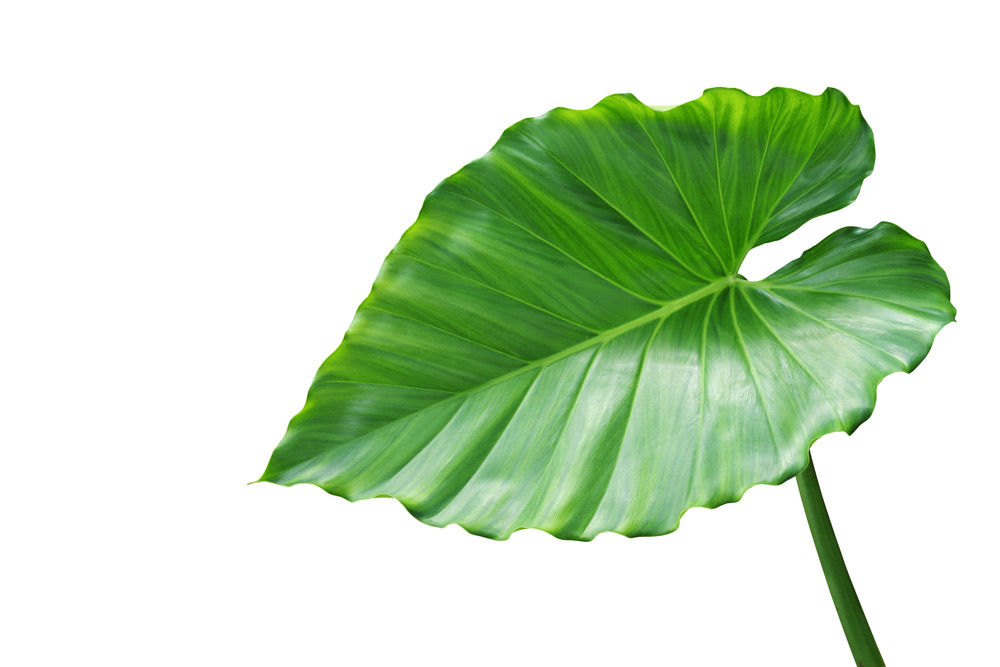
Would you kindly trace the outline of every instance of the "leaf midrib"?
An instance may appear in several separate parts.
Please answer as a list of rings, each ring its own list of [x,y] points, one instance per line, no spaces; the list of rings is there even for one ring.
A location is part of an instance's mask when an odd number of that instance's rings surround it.
[[[661,307],[642,316],[615,327],[551,355],[534,360],[525,365],[458,393],[455,397],[485,389],[497,383],[538,367],[547,366],[581,351],[615,338],[656,319],[664,318],[688,305],[717,292],[734,283],[734,279],[727,277],[716,280],[685,296],[666,303]]]
[[[748,281],[736,275],[719,278],[684,296],[665,303],[660,307],[635,319],[626,322],[552,354],[527,362],[522,366],[440,399],[342,443],[368,437],[403,420],[411,418],[456,400],[464,400],[468,395],[481,391],[525,373],[554,364],[577,353],[605,343],[657,319],[662,320],[685,307],[705,298],[715,297],[725,289],[737,286],[756,289],[772,295],[786,305],[816,321],[849,337],[860,341],[899,362],[904,361],[887,352],[781,299],[771,290],[793,289],[797,288],[802,291],[827,291],[811,289],[805,286],[794,286],[783,284],[773,284],[766,281]],[[706,316],[706,325],[709,316],[710,312]],[[747,360],[752,365],[748,355]]]
[[[494,385],[535,369],[551,365],[576,353],[601,344],[657,319],[666,317],[691,304],[704,298],[715,294],[737,282],[746,282],[733,276],[729,276],[715,280],[685,296],[666,303],[658,309],[555,353],[535,360],[508,372],[456,393],[377,427],[342,444],[370,436],[404,419],[408,419],[427,411],[456,400],[464,399],[468,395],[479,391],[483,391]]]

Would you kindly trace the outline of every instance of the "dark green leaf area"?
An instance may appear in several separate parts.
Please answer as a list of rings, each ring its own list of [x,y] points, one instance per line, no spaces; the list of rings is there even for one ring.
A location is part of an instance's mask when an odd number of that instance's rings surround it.
[[[852,431],[872,413],[877,383],[889,373],[912,370],[926,354],[938,330],[954,318],[947,278],[922,243],[888,222],[869,229],[843,228],[761,282],[746,282],[736,272],[750,248],[786,235],[810,218],[853,201],[874,160],[870,128],[838,90],[814,96],[780,88],[758,98],[728,89],[712,89],[698,100],[666,111],[653,110],[627,95],[612,96],[585,112],[561,109],[513,125],[488,154],[447,179],[428,196],[417,220],[390,254],[339,348],[322,364],[301,413],[297,414],[261,479],[281,484],[312,483],[347,499],[395,496],[419,520],[438,526],[457,523],[474,533],[502,540],[519,528],[539,528],[562,538],[588,540],[606,530],[632,536],[670,533],[688,508],[736,501],[752,484],[784,482],[807,466],[809,444],[826,432]]]

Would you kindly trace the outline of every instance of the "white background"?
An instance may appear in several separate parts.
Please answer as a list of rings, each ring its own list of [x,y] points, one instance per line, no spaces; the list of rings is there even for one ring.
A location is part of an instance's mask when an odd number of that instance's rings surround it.
[[[836,86],[860,107],[875,131],[879,159],[857,202],[750,256],[744,275],[761,278],[840,226],[893,221],[925,241],[951,278],[959,322],[945,328],[919,370],[883,381],[875,416],[852,436],[828,435],[813,447],[817,468],[851,573],[885,658],[892,665],[997,665],[997,327],[997,50],[986,3],[950,2],[931,12],[914,3],[561,3],[5,2],[0,10],[0,473],[0,663],[8,665],[852,665],[793,484],[754,488],[737,505],[689,512],[671,536],[631,540],[607,534],[586,545],[524,530],[503,544],[416,522],[392,499],[348,503],[312,487],[253,486],[321,361],[335,348],[386,255],[437,182],[488,150],[506,126],[555,106],[587,108],[609,93],[632,92],[648,104],[682,104],[712,86],[735,86],[757,95],[778,84],[814,93]]]

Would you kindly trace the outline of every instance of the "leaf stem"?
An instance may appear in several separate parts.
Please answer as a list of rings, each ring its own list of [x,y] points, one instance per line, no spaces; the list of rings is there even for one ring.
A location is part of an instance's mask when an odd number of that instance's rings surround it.
[[[811,455],[807,466],[796,478],[800,494],[816,549],[840,620],[856,664],[860,667],[884,667],[884,663],[877,646],[844,562],[820,489]]]

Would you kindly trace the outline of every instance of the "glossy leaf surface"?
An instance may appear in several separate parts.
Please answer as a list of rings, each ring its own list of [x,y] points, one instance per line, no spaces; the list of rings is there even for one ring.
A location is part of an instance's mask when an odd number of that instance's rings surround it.
[[[321,366],[302,412],[296,415],[261,479],[285,485],[309,482],[350,500],[386,495],[398,498],[416,518],[433,525],[460,524],[471,532],[503,540],[520,527],[538,528],[567,539],[589,539],[606,530],[633,536],[670,533],[688,508],[735,501],[753,484],[782,482],[806,468],[810,443],[828,431],[853,431],[873,411],[876,384],[891,372],[912,370],[925,356],[937,331],[954,318],[947,279],[922,243],[891,223],[840,230],[762,282],[748,282],[736,273],[749,249],[785,236],[810,219],[853,202],[875,159],[872,134],[857,108],[835,89],[816,96],[779,88],[757,98],[732,89],[711,89],[695,101],[663,111],[647,107],[628,94],[610,96],[588,111],[557,109],[509,128],[490,152],[442,182],[427,198],[417,220],[390,254],[338,350]]]

